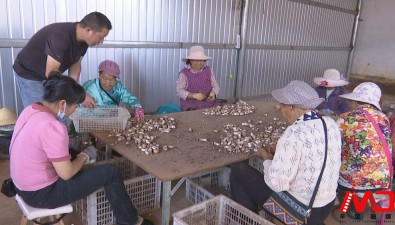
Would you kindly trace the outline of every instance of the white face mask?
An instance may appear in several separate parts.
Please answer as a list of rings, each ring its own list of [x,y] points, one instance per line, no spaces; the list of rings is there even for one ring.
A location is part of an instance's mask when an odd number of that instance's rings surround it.
[[[66,113],[65,113],[67,105],[67,103],[65,103],[65,106],[63,112],[60,112],[60,108],[59,111],[57,114],[57,118],[60,120],[63,120],[65,116]]]

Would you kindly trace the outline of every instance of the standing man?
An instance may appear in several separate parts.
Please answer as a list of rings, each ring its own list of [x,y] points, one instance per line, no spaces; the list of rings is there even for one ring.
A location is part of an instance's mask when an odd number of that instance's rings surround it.
[[[30,105],[35,102],[41,102],[44,93],[42,83],[47,77],[52,70],[57,70],[62,73],[67,70],[69,76],[78,82],[81,70],[81,61],[86,52],[88,47],[92,47],[103,43],[104,39],[112,28],[111,23],[107,17],[99,12],[92,12],[84,17],[80,22],[53,23],[44,27],[34,34],[27,44],[18,55],[14,63],[13,68],[17,75],[16,78],[24,107]],[[87,93],[83,106],[91,108],[96,106],[95,100]]]

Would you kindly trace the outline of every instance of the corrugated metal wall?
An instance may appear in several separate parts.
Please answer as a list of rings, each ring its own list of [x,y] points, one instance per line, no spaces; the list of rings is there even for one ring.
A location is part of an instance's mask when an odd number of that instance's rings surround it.
[[[249,4],[247,38],[247,48],[245,58],[243,87],[242,96],[258,96],[270,93],[271,90],[284,86],[292,80],[297,79],[305,81],[313,85],[313,77],[322,76],[325,69],[336,68],[343,73],[346,73],[347,62],[355,15],[351,13],[312,5],[302,4],[296,1],[280,0],[251,0]],[[357,1],[353,0],[342,1],[334,0],[327,0],[319,2],[350,10],[355,10]]]
[[[37,30],[50,23],[65,21],[78,21],[90,11],[99,11],[103,13],[111,20],[113,27],[103,45],[89,49],[83,60],[81,76],[81,82],[97,77],[97,66],[103,59],[113,59],[122,67],[122,80],[124,85],[135,95],[140,99],[146,111],[153,111],[162,104],[168,101],[178,102],[175,92],[175,83],[179,72],[185,64],[179,59],[186,56],[191,43],[203,43],[212,48],[207,49],[207,54],[214,58],[207,63],[213,67],[222,90],[219,97],[226,98],[232,97],[235,83],[233,79],[229,78],[229,74],[235,74],[237,50],[228,46],[235,46],[239,28],[240,12],[235,0],[166,0],[162,1],[152,0],[59,0],[55,1],[39,0],[0,0],[0,11],[5,12],[0,19],[0,38],[9,39],[14,44],[15,39],[29,39]],[[4,47],[0,49],[1,74],[0,105],[21,110],[22,106],[13,78],[12,62],[22,48],[10,48]]]
[[[21,48],[37,30],[50,23],[68,21],[78,21],[91,11],[99,11],[107,15],[114,25],[103,45],[89,49],[83,61],[81,77],[81,83],[96,77],[97,66],[103,59],[112,59],[119,63],[122,69],[122,81],[131,92],[139,98],[147,111],[153,111],[162,104],[168,101],[178,102],[175,92],[175,83],[179,71],[184,65],[179,59],[187,55],[188,48],[194,43],[203,44],[213,60],[208,63],[213,68],[221,89],[220,98],[234,98],[238,60],[237,37],[241,28],[241,15],[242,7],[241,0],[61,0],[54,1],[46,0],[0,0],[0,48],[0,106],[13,108],[20,112],[22,106],[13,76],[12,63]],[[344,72],[346,67],[354,15],[350,13],[286,0],[249,0],[246,46],[244,61],[242,96],[262,95],[268,93],[274,88],[281,86],[293,79],[300,79],[311,81],[312,77],[321,75],[324,69],[334,66]],[[315,2],[348,10],[355,10],[357,0],[323,0]],[[294,50],[290,46],[301,46],[307,49]],[[317,47],[313,51],[307,47]]]

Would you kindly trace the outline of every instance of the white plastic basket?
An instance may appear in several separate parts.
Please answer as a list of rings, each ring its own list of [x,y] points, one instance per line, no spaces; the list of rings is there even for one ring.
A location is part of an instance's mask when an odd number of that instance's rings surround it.
[[[191,203],[196,204],[213,198],[217,195],[221,194],[230,197],[230,177],[231,169],[227,167],[222,167],[222,168],[214,170],[197,175],[186,178],[186,197]],[[263,160],[256,156],[252,156],[249,161],[249,165],[255,168],[263,174]],[[267,214],[264,210],[260,210],[259,215],[269,221],[273,221],[270,215]]]
[[[98,162],[88,166],[86,169],[95,165],[99,165],[105,163],[112,163],[117,165],[123,178],[125,179],[124,184],[127,191],[131,199],[139,214],[153,211],[161,207],[160,206],[161,182],[157,179],[132,163],[123,157],[120,157],[109,160]],[[76,213],[85,225],[104,225],[116,222],[110,205],[105,195],[104,187],[99,189],[85,198],[73,203],[73,207]]]
[[[214,198],[200,203],[174,213],[173,215],[174,219],[173,225],[199,225],[203,224],[212,225],[274,225],[270,222],[244,207],[230,199],[222,195],[220,195]]]
[[[129,112],[126,108],[120,107],[97,107],[92,109],[86,108],[76,108],[74,112],[70,117],[71,121],[72,119],[77,132],[82,132],[101,131],[117,129],[125,129],[129,118],[131,117]]]
[[[186,197],[190,202],[195,204],[212,198],[218,194],[222,194],[228,196],[230,195],[230,184],[229,182],[231,169],[228,167],[223,167],[218,169],[212,170],[208,172],[202,173],[197,175],[191,176],[186,179]]]
[[[257,156],[253,156],[249,158],[249,165],[253,167],[262,173],[264,173],[263,162],[263,160]]]

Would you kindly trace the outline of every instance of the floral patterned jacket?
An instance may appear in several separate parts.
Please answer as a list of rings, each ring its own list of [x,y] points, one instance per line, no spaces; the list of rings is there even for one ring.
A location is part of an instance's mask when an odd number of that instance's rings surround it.
[[[355,187],[355,190],[377,190],[389,188],[390,176],[389,168],[384,146],[382,144],[378,134],[367,116],[361,110],[361,108],[369,112],[376,121],[387,142],[389,149],[393,149],[390,137],[390,130],[389,121],[386,115],[380,111],[372,107],[368,104],[363,104],[358,109],[345,113],[341,114],[337,122],[339,125],[342,136],[342,164],[340,170],[339,185],[348,188]]]

